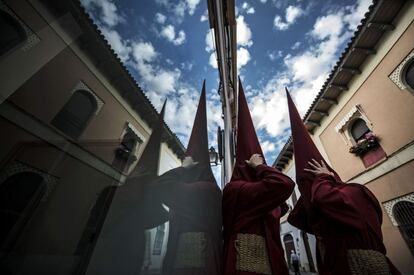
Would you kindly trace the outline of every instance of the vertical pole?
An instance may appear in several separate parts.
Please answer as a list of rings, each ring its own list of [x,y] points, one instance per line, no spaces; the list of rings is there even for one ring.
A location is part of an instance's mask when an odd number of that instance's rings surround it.
[[[224,177],[222,177],[222,187],[230,180],[232,172],[233,164],[233,159],[231,147],[232,145],[232,121],[229,98],[229,73],[227,63],[228,55],[227,57],[226,44],[225,26],[224,24],[222,0],[215,0],[216,11],[217,21],[217,27],[218,43],[217,47],[219,59],[219,65],[222,70],[222,90],[221,90],[223,102],[224,128],[224,162],[222,166]]]

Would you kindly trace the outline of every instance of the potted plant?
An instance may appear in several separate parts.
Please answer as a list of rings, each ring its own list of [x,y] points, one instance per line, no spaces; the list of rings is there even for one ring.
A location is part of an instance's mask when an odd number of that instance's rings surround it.
[[[350,147],[349,152],[359,156],[375,147],[378,143],[379,139],[378,138],[374,133],[370,132],[369,132],[364,135],[364,137],[358,140],[356,145]]]

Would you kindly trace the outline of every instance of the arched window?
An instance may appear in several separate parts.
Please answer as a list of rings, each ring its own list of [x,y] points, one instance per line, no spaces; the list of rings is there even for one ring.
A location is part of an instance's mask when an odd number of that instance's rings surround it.
[[[294,251],[296,254],[296,250],[295,248],[293,236],[291,234],[287,234],[283,237],[283,241],[285,246],[285,250],[287,261],[289,266],[291,266],[291,261],[290,259],[291,251]]]
[[[414,203],[407,201],[400,201],[395,204],[393,208],[393,214],[396,221],[399,227],[400,231],[404,238],[412,254],[414,255]]]
[[[79,137],[88,122],[97,109],[97,104],[96,99],[88,92],[83,90],[79,90],[74,92],[72,96],[68,102],[64,106],[51,122],[54,126],[63,132],[67,135],[73,138]]]
[[[127,131],[123,137],[121,143],[122,147],[129,152],[133,152],[135,149],[138,142],[142,142],[140,139],[132,130],[128,129],[127,130]]]
[[[412,59],[410,63],[408,65],[405,71],[404,78],[405,81],[407,85],[413,92],[414,90],[414,59]]]
[[[350,129],[350,132],[352,136],[355,141],[356,142],[363,138],[364,138],[365,134],[371,131],[370,130],[367,126],[366,123],[363,119],[357,118],[353,123]]]
[[[161,255],[163,243],[165,232],[165,224],[164,224],[157,226],[157,229],[154,242],[153,251],[153,255]]]
[[[17,45],[26,40],[26,34],[24,30],[18,21],[9,14],[5,12],[0,10],[0,34],[1,32],[0,39],[0,56],[7,52],[13,48]]]
[[[11,176],[0,185],[0,220],[2,225],[0,227],[0,246],[2,251],[9,251],[13,246],[28,221],[32,215],[46,189],[43,179],[40,175],[32,172],[22,172]]]

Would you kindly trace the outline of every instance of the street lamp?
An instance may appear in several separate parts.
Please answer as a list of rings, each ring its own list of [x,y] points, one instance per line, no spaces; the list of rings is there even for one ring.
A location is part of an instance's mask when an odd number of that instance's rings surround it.
[[[219,159],[218,153],[216,152],[214,147],[210,147],[209,152],[210,163],[215,165],[216,166],[218,165]]]

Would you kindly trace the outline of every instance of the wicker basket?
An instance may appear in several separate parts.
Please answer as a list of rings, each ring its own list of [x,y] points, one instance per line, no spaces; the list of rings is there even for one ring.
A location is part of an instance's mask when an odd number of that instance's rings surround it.
[[[175,260],[174,265],[175,268],[201,268],[205,267],[206,257],[206,237],[204,232],[187,232],[179,235],[177,251]]]
[[[348,260],[348,264],[352,275],[369,275],[373,274],[378,275],[390,275],[390,269],[386,257],[382,253],[372,250],[354,249],[352,250],[348,250],[347,254]]]
[[[266,247],[265,240],[262,236],[257,235],[253,234],[237,234],[237,239],[235,242],[235,247],[237,252],[237,256],[236,269],[240,271],[252,272],[262,274],[266,274],[270,275],[272,274]]]

